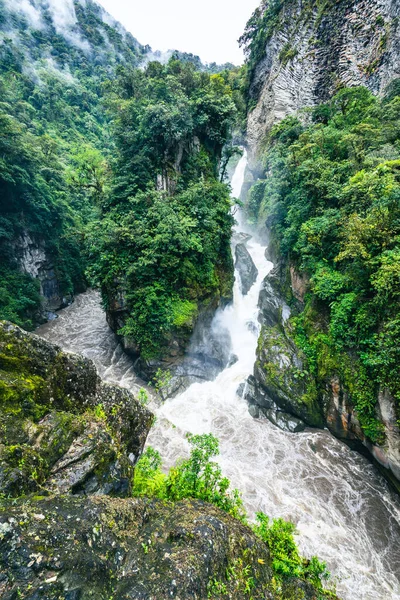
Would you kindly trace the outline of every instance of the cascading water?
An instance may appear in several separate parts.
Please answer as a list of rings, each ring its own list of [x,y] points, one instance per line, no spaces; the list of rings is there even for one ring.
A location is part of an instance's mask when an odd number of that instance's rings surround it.
[[[342,600],[400,600],[400,501],[390,491],[385,482],[367,460],[334,438],[326,431],[309,430],[303,433],[292,434],[281,431],[269,422],[254,420],[248,412],[247,403],[236,394],[237,388],[253,370],[258,334],[258,297],[262,281],[273,265],[264,259],[265,248],[252,238],[246,245],[258,270],[258,278],[247,295],[243,297],[236,280],[233,304],[217,312],[212,327],[229,331],[236,362],[222,371],[214,381],[193,384],[183,393],[159,407],[151,406],[157,413],[157,421],[149,436],[148,443],[160,451],[166,468],[188,452],[185,432],[200,433],[211,432],[219,438],[221,455],[219,460],[224,473],[241,492],[249,516],[260,510],[273,517],[281,516],[295,523],[299,532],[298,541],[304,554],[323,556],[337,583],[337,591]],[[37,333],[70,350],[83,353],[93,359],[103,377],[133,390],[138,386],[130,360],[123,353],[115,337],[107,326],[97,293],[89,292],[80,296],[74,304],[60,313],[60,318],[41,327]],[[233,194],[239,197],[247,161],[245,155],[238,164],[232,182]],[[246,231],[239,214],[237,232]]]

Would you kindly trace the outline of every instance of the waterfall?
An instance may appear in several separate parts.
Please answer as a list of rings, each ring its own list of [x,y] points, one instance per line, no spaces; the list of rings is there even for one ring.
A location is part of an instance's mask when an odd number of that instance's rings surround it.
[[[258,270],[258,278],[246,296],[241,295],[236,276],[233,304],[215,314],[213,329],[220,327],[229,331],[236,362],[225,369],[212,381],[195,383],[180,395],[155,408],[158,417],[146,443],[159,450],[167,469],[180,457],[188,454],[188,448],[185,433],[213,433],[220,441],[220,462],[223,472],[240,491],[250,517],[260,510],[273,517],[282,517],[296,523],[301,551],[307,556],[316,555],[325,560],[337,583],[337,591],[342,600],[400,600],[400,501],[390,491],[386,483],[369,461],[333,437],[328,431],[310,430],[295,434],[283,432],[268,421],[253,419],[248,412],[247,403],[236,393],[239,386],[253,370],[259,329],[257,303],[262,282],[273,265],[265,259],[265,247],[252,237],[246,245]],[[68,349],[85,354],[94,360],[102,376],[132,389],[137,387],[132,365],[108,327],[96,292],[89,292],[80,296],[75,304],[61,312],[59,319],[41,327],[38,333]],[[233,196],[240,196],[247,161],[245,153],[238,164],[232,180]],[[239,213],[237,217],[236,235],[247,231]]]

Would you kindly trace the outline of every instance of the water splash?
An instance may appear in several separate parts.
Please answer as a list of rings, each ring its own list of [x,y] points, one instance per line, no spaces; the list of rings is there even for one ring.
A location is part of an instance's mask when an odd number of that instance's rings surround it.
[[[259,509],[273,517],[281,516],[294,522],[299,532],[298,540],[303,554],[323,556],[337,581],[337,592],[343,600],[400,600],[400,502],[389,490],[387,484],[367,460],[334,438],[326,431],[311,430],[295,434],[285,433],[267,421],[256,421],[249,415],[246,402],[236,395],[237,388],[253,370],[258,334],[258,296],[262,281],[272,266],[265,258],[263,246],[252,238],[246,245],[260,274],[247,296],[243,297],[236,282],[233,304],[216,315],[213,326],[228,328],[237,362],[220,373],[214,381],[194,384],[181,395],[156,408],[157,420],[147,442],[161,452],[166,469],[174,464],[177,458],[189,453],[185,433],[214,433],[220,440],[220,463],[224,473],[242,493],[245,505],[251,517]],[[96,292],[90,292],[80,296],[74,304],[60,313],[60,318],[41,327],[37,333],[70,350],[83,353],[93,359],[103,377],[135,390],[139,385],[128,357],[124,355],[114,335],[108,327]],[[245,154],[238,165],[232,181],[233,195],[239,197],[246,166]],[[238,232],[246,230],[239,216],[237,228]]]

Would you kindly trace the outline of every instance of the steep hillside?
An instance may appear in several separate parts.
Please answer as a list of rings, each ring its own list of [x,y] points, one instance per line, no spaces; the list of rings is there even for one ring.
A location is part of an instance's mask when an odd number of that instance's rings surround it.
[[[107,156],[113,146],[103,100],[108,79],[115,77],[118,66],[123,64],[136,65],[146,50],[129,34],[95,3],[89,0],[81,3],[23,2],[2,2],[0,8],[0,124],[1,130],[0,197],[0,248],[1,260],[0,311],[2,316],[28,327],[69,301],[74,292],[85,288],[84,263],[81,251],[82,227],[92,215],[93,207],[105,190],[108,175]]]
[[[233,220],[228,185],[220,179],[220,165],[224,144],[228,142],[236,111],[228,73],[210,75],[196,70],[192,63],[171,58],[166,66],[152,62],[145,69],[126,73],[118,80],[111,103],[115,118],[116,156],[111,191],[103,204],[100,219],[92,226],[88,241],[92,276],[102,289],[111,327],[122,335],[126,349],[145,360],[150,373],[157,370],[158,360],[166,357],[167,364],[181,359],[198,318],[211,319],[218,305],[232,297],[233,269],[230,247],[230,239]]]
[[[249,45],[250,100],[258,103],[249,116],[249,142],[260,177],[248,196],[247,208],[250,219],[269,232],[271,239],[269,252],[277,267],[266,280],[260,299],[263,326],[259,342],[256,367],[247,398],[276,423],[281,413],[290,412],[311,426],[327,426],[334,434],[361,449],[365,446],[386,470],[386,474],[399,488],[400,468],[400,417],[398,307],[400,285],[398,265],[399,246],[400,146],[398,5],[381,2],[302,3],[290,2],[270,3],[256,14],[246,33]],[[266,43],[263,54],[254,54],[261,37]]]

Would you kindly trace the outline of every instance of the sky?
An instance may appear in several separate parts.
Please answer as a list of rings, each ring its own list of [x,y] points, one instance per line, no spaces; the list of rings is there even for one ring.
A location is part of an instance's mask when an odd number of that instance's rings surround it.
[[[216,62],[220,64],[227,62],[238,64],[243,63],[243,54],[238,45],[237,40],[243,32],[247,21],[261,0],[97,0],[102,6],[143,44],[149,44],[153,50],[162,50],[177,49],[199,55],[203,62]]]

